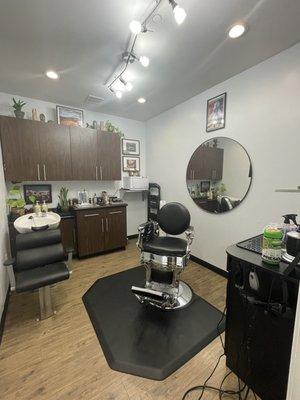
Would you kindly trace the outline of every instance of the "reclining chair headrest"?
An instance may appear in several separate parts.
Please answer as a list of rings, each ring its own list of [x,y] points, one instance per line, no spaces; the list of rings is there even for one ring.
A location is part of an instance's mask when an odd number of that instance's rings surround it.
[[[21,234],[16,236],[16,246],[17,250],[25,250],[35,248],[52,245],[59,243],[61,243],[61,233],[59,229],[55,229],[53,230],[49,230],[38,232],[32,232]]]
[[[186,207],[178,202],[172,202],[165,205],[160,209],[158,213],[158,217],[157,221],[161,229],[168,234],[177,235],[181,234],[187,230],[190,225],[190,214]]]

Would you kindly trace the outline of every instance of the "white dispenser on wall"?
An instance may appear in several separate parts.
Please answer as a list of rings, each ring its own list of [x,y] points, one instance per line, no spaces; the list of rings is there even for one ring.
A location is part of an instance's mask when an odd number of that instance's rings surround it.
[[[146,177],[130,176],[126,176],[124,177],[123,178],[123,189],[130,190],[148,190],[149,184],[149,179]]]

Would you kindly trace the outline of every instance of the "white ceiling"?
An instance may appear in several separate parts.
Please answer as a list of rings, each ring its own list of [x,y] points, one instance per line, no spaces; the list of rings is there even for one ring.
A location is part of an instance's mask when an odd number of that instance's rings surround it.
[[[151,22],[147,28],[154,30],[138,37],[136,53],[148,55],[151,60],[150,68],[144,68],[138,63],[131,64],[128,71],[135,88],[118,101],[103,84],[118,65],[122,52],[126,49],[130,36],[128,25],[133,18],[140,19],[152,4],[151,0],[0,0],[0,91],[93,110],[139,120],[146,120],[178,104],[200,92],[260,62],[300,41],[300,0],[178,0],[179,4],[185,8],[187,17],[183,25],[179,26],[175,23],[168,0],[163,0],[158,12],[162,17],[162,23]],[[246,21],[250,29],[244,37],[236,40],[228,39],[227,34],[228,28],[237,21]],[[84,102],[89,93],[106,99],[102,104],[89,106]],[[57,81],[51,81],[44,76],[44,71],[51,68],[60,72],[61,78]],[[141,105],[136,101],[139,96],[147,97],[147,103]]]

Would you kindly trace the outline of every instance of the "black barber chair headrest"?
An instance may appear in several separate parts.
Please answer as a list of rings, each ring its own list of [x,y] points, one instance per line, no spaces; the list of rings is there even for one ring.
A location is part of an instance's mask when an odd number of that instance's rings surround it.
[[[165,205],[160,209],[158,213],[158,217],[157,221],[162,230],[168,234],[173,235],[178,235],[186,231],[190,225],[190,214],[186,207],[179,203],[175,202],[172,202]]]
[[[59,229],[53,229],[55,230],[50,230],[39,232],[33,232],[22,234],[16,236],[16,246],[17,250],[23,250],[40,247],[56,244],[61,242],[61,233]]]

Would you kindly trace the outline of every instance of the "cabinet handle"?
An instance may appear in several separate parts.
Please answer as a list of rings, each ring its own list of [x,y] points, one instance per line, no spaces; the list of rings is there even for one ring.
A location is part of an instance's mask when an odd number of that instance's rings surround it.
[[[84,217],[95,217],[100,215],[97,213],[93,213],[95,214],[85,214]]]
[[[102,166],[100,166],[100,178],[102,181]]]
[[[102,217],[101,221],[102,225],[102,233],[104,233],[104,222]]]
[[[37,172],[38,180],[40,180],[40,168],[38,163],[37,165]]]
[[[47,180],[46,173],[46,168],[44,163],[43,165],[44,179],[45,180]]]
[[[96,180],[98,180],[98,166],[95,167],[96,173]]]
[[[108,233],[108,219],[106,217],[106,230]]]
[[[112,214],[120,214],[124,212],[122,211],[115,211],[113,212],[109,212],[110,216]]]

